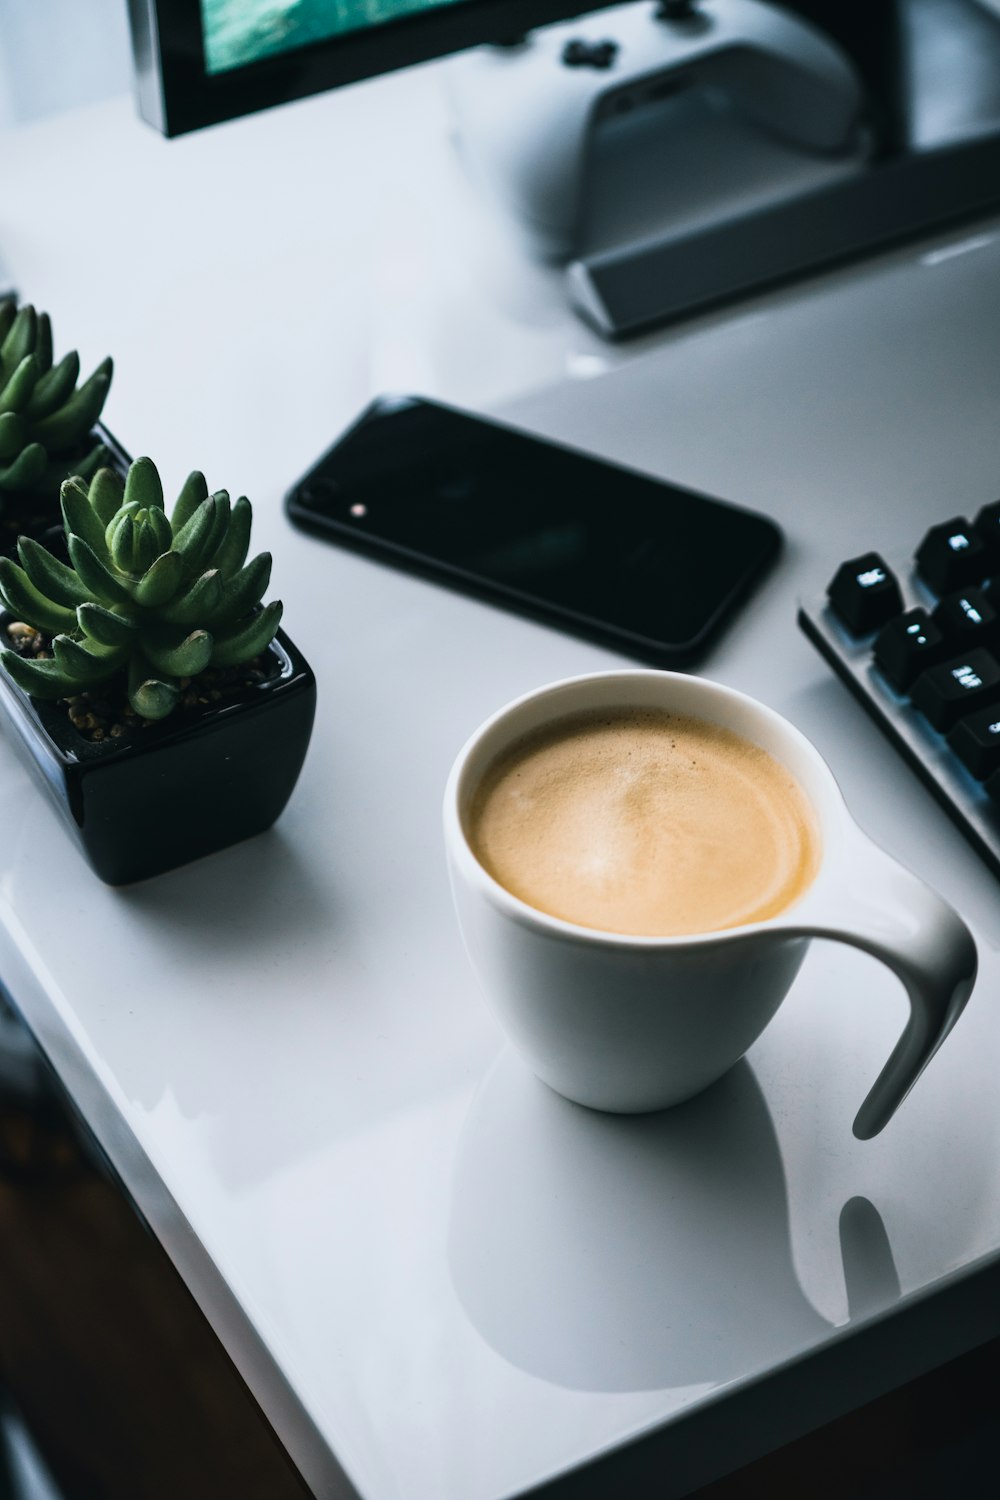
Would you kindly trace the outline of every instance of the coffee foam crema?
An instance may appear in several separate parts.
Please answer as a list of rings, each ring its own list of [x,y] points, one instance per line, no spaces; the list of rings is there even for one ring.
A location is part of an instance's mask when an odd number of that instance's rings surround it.
[[[819,845],[815,814],[790,772],[764,750],[739,735],[707,721],[654,710],[576,714],[525,737],[492,763],[473,795],[466,821],[467,836],[480,863],[508,891],[538,910],[583,926],[630,935],[675,936],[720,930],[769,918],[789,906],[809,885],[817,868]]]

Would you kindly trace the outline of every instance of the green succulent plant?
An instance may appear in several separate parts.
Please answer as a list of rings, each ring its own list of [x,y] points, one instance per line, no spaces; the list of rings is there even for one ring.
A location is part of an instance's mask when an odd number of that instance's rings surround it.
[[[226,491],[209,494],[203,474],[190,474],[168,518],[157,468],[148,457],[133,461],[124,482],[114,470],[102,467],[89,483],[76,476],[62,484],[61,503],[70,566],[60,561],[36,541],[23,536],[18,543],[19,566],[9,558],[0,559],[0,599],[13,616],[52,638],[52,658],[34,660],[3,649],[0,660],[11,678],[31,696],[50,700],[75,696],[124,674],[129,701],[137,714],[152,721],[167,716],[181,697],[180,679],[194,677],[210,666],[231,667],[251,660],[272,641],[282,612],[280,601],[259,607],[270,578],[271,554],[263,552],[246,563],[252,520],[251,503],[243,496],[232,504]]]
[[[112,378],[112,359],[105,359],[83,385],[77,385],[81,363],[75,350],[53,364],[52,332],[49,316],[9,300],[0,301],[0,508],[6,491],[57,495],[60,483],[72,473],[89,479],[108,458],[108,448],[97,442],[82,458],[79,451],[101,414]]]

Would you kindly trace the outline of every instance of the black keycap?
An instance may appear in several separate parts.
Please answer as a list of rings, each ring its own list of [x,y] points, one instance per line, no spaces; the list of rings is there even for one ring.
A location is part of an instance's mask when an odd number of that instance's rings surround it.
[[[973,585],[942,596],[933,612],[932,618],[947,642],[958,652],[980,644],[991,649],[995,644],[1000,633],[1000,618],[994,605],[981,589]]]
[[[950,654],[942,633],[923,608],[915,608],[895,617],[883,626],[874,644],[874,661],[889,683],[898,693],[906,694],[914,680],[927,668],[939,662]]]
[[[916,553],[917,570],[929,586],[939,595],[969,584],[982,582],[991,570],[988,561],[986,545],[964,517],[956,517],[929,530]]]
[[[983,781],[995,771],[1000,770],[1000,699],[959,720],[948,735],[948,744],[960,760],[977,780]]]
[[[982,507],[977,514],[973,524],[974,529],[984,544],[991,572],[1000,564],[1000,499]]]
[[[1000,665],[993,656],[982,648],[973,648],[964,655],[925,670],[914,682],[911,697],[913,704],[936,730],[947,732],[962,717],[1000,695]]]
[[[902,610],[902,598],[897,580],[880,555],[872,552],[842,563],[827,590],[831,608],[853,635],[869,634]]]

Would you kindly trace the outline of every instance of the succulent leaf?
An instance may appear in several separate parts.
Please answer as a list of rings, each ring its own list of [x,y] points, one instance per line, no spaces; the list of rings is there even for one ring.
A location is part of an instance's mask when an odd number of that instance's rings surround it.
[[[208,496],[207,483],[203,474],[196,470],[190,473],[179,494],[172,511],[171,522],[175,539],[191,517]]]
[[[35,423],[34,437],[50,450],[60,451],[71,448],[80,442],[93,427],[104,405],[111,379],[111,362],[107,359],[85,383],[77,388],[61,408]]]
[[[208,618],[208,623],[214,627],[227,625],[246,615],[259,604],[269,584],[272,558],[270,553],[265,552],[258,555],[234,577],[224,584],[220,600]]]
[[[217,566],[214,561],[216,553],[228,530],[231,513],[231,504],[228,492],[223,490],[214,493],[212,497],[215,504],[211,534],[208,541],[205,555],[199,564],[200,567]]]
[[[0,392],[0,412],[20,412],[26,408],[34,391],[39,373],[38,361],[34,353],[28,353],[18,364]]]
[[[167,551],[158,556],[136,585],[134,598],[138,604],[147,608],[154,609],[164,605],[172,599],[180,587],[184,574],[183,561],[174,551]]]
[[[37,322],[35,311],[29,304],[18,310],[0,348],[0,356],[5,372],[12,372],[33,348],[36,342]]]
[[[0,653],[0,661],[13,681],[24,691],[34,697],[50,701],[69,696],[81,691],[79,685],[52,659],[37,659],[23,658],[12,651],[4,649]]]
[[[103,467],[96,472],[88,488],[87,497],[90,505],[105,529],[123,504],[124,485],[120,475],[110,467]]]
[[[135,527],[132,515],[123,509],[113,519],[106,529],[105,539],[110,560],[116,571],[133,577],[139,570],[133,565],[132,560]]]
[[[40,377],[27,405],[26,413],[30,418],[37,419],[47,416],[58,408],[72,393],[79,377],[79,357],[76,351],[71,351],[51,369]]]
[[[76,613],[78,623],[83,634],[98,645],[109,646],[129,646],[136,640],[138,628],[135,622],[122,614],[91,601],[78,606]]]
[[[169,677],[193,677],[206,669],[212,656],[213,636],[205,630],[194,630],[175,646],[162,646],[148,638],[144,643],[144,652],[155,669]]]
[[[82,538],[101,560],[107,560],[109,556],[105,530],[89,501],[89,485],[77,475],[61,485],[61,507],[65,532]]]
[[[17,313],[17,305],[13,298],[8,298],[0,302],[0,346],[6,337]]]
[[[183,555],[187,577],[193,577],[206,569],[219,545],[228,525],[230,510],[228,492],[220,491],[210,496],[197,510],[175,541],[175,548]]]
[[[123,664],[128,654],[127,644],[114,647],[101,647],[94,643],[85,645],[64,634],[56,634],[53,639],[52,644],[55,661],[82,687],[96,684],[106,679],[115,668]]]
[[[217,570],[209,570],[201,575],[184,591],[166,605],[162,611],[162,617],[167,623],[186,626],[195,624],[200,619],[209,619],[220,602],[222,595],[222,582]]]
[[[162,486],[158,472],[151,459],[147,457],[139,457],[130,466],[124,489],[124,505],[137,505],[144,508],[156,508],[163,512],[164,500]]]
[[[39,543],[27,537],[20,537],[17,546],[18,553],[24,572],[41,594],[58,604],[73,610],[92,597],[75,570],[56,559]]]
[[[120,581],[100,559],[84,539],[71,534],[67,543],[72,564],[85,586],[97,600],[106,604],[130,602],[132,596],[124,581]]]
[[[106,528],[105,537],[112,564],[118,572],[137,581],[159,556],[170,549],[172,538],[170,523],[162,509],[154,507],[146,508],[133,501],[125,503]]]
[[[35,587],[22,569],[10,559],[3,557],[0,561],[0,596],[6,608],[16,617],[50,634],[71,629],[75,622],[75,612],[49,599]]]
[[[156,677],[152,668],[140,653],[135,653],[130,660],[129,669],[128,692],[130,703],[143,717],[154,721],[166,717],[176,704],[180,696],[180,689],[176,683]]]
[[[204,477],[196,471],[189,477],[168,521],[158,474],[150,459],[133,464],[124,483],[110,469],[99,470],[89,482],[76,476],[63,482],[61,496],[70,567],[56,559],[37,543],[23,539],[18,548],[22,566],[0,559],[0,600],[19,618],[52,636],[53,660],[31,660],[4,652],[11,677],[34,696],[54,698],[75,695],[124,672],[132,708],[146,719],[162,718],[180,701],[180,679],[196,677],[210,665],[235,666],[259,654],[272,640],[281,615],[281,603],[259,606],[270,577],[271,555],[263,552],[246,564],[252,509],[244,496],[232,507],[226,490],[208,496]],[[3,439],[5,417],[0,417],[0,443]]]
[[[0,462],[14,458],[24,448],[27,431],[27,419],[19,413],[9,411],[0,416]]]
[[[41,444],[31,443],[24,447],[17,457],[6,466],[0,465],[0,492],[7,490],[13,491],[34,489],[45,474],[47,467],[47,454]]]
[[[180,507],[175,507],[172,523],[173,535],[173,550],[185,561],[195,550],[203,545],[204,540],[210,533],[214,516],[214,498],[206,495],[183,523],[178,525],[177,514]]]
[[[38,362],[40,374],[44,375],[51,368],[53,361],[53,345],[50,315],[42,311],[37,318],[35,351]]]
[[[252,523],[252,507],[247,497],[239,497],[232,506],[228,529],[214,555],[213,562],[222,575],[224,581],[229,579],[243,567],[248,552]]]
[[[279,624],[283,608],[281,601],[275,601],[227,634],[216,637],[211,659],[212,665],[222,667],[235,665],[256,656],[268,646],[273,639]]]

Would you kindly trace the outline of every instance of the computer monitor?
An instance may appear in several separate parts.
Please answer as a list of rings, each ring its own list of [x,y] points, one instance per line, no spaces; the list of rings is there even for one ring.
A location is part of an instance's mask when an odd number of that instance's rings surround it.
[[[1000,0],[769,0],[645,0],[642,4],[607,6],[606,0],[129,0],[140,109],[161,131],[173,135],[484,42],[506,43],[465,90],[470,104],[457,132],[473,177],[488,189],[490,175],[513,227],[529,228],[549,258],[568,263],[567,292],[575,308],[606,337],[620,337],[985,211],[1000,203]],[[645,213],[650,199],[635,169],[638,118],[652,123],[651,181],[680,182],[699,212],[628,230],[620,241],[580,244],[575,237],[598,145],[613,141],[631,202],[612,192],[610,222],[617,229],[637,202]],[[758,133],[755,144],[810,170],[749,200],[734,122]],[[707,152],[699,158],[681,120],[683,99],[701,91],[709,102],[700,122],[729,130],[728,144],[709,132]],[[840,119],[842,146],[831,150],[813,128],[823,96]],[[622,39],[635,20],[640,11],[648,62],[635,67]],[[700,38],[715,34],[725,41],[705,67]],[[493,114],[479,108],[502,74]],[[675,152],[668,172],[656,152],[663,143]],[[711,194],[737,181],[733,203]]]
[[[484,43],[513,41],[534,27],[603,7],[608,0],[128,0],[139,104],[142,115],[168,137]]]

